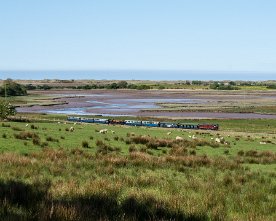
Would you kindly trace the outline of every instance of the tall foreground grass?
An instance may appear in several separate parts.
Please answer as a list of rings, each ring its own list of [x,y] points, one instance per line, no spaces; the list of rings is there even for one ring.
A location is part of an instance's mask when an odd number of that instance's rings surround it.
[[[92,154],[80,149],[65,150],[44,148],[42,151],[25,155],[25,156],[13,153],[4,153],[0,155],[0,214],[1,220],[273,220],[276,214],[276,173],[262,173],[252,172],[241,165],[239,160],[222,157],[213,157],[190,155],[179,155],[175,152],[162,156],[154,156],[134,150],[124,157],[115,152],[107,154]]]

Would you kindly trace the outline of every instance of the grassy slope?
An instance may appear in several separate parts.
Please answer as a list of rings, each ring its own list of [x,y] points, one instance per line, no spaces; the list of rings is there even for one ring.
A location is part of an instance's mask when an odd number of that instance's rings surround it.
[[[51,215],[53,219],[68,220],[89,220],[89,217],[108,219],[157,219],[166,218],[179,219],[190,218],[194,220],[249,220],[272,220],[275,215],[275,180],[276,172],[275,155],[276,149],[275,120],[219,120],[222,131],[184,131],[173,129],[113,126],[90,124],[78,124],[42,122],[25,123],[7,122],[0,126],[0,171],[0,215],[10,220],[20,217],[46,219]],[[189,136],[195,135],[199,140],[211,142],[211,139],[222,135],[231,146],[222,144],[215,149],[209,145],[185,148],[185,144],[177,144],[176,147],[148,148],[141,144],[125,144],[129,140],[140,135],[150,135],[153,140],[174,140],[176,136],[181,136],[189,141],[194,142]],[[47,142],[48,148],[33,144],[32,139],[26,140],[15,139],[14,134],[18,134],[23,131],[29,131],[37,134],[40,138],[40,143]],[[103,141],[110,149],[109,154],[99,154],[99,140]],[[12,194],[3,192],[7,188],[24,196],[19,199],[10,198]],[[46,119],[62,120],[62,116],[57,115],[41,115]],[[269,157],[250,152],[255,150],[259,152],[268,151]],[[24,201],[24,197],[33,199],[33,205],[29,205]],[[105,128],[109,129],[107,134],[101,134],[97,131]],[[82,148],[82,141],[89,142],[89,148]],[[129,152],[130,146],[142,151]],[[59,141],[47,141],[47,137],[55,138]],[[75,128],[74,132],[65,131],[72,126]],[[244,151],[245,155],[238,156],[238,151]],[[263,145],[259,141],[273,142]],[[112,129],[116,134],[110,133]],[[45,185],[50,181],[50,186]],[[3,201],[3,197],[9,200]],[[38,214],[36,208],[40,208]],[[170,131],[171,135],[166,134]]]

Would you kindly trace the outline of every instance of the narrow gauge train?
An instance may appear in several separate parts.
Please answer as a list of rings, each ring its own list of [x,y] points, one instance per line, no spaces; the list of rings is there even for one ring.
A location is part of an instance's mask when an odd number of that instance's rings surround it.
[[[149,121],[129,120],[122,120],[108,119],[94,118],[90,118],[76,117],[70,116],[66,119],[69,121],[78,122],[92,123],[105,124],[111,124],[137,126],[156,127],[171,128],[192,129],[213,130],[218,130],[220,125],[216,124],[203,124],[183,123],[162,122],[154,121]]]

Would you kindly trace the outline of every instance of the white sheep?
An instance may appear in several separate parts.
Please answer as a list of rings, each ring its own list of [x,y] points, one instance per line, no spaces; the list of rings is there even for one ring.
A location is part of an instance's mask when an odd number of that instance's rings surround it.
[[[69,131],[72,132],[74,131],[74,127],[70,127]]]
[[[220,143],[221,143],[221,141],[218,137],[217,139],[216,137],[215,142]]]
[[[168,132],[167,135],[170,135],[171,133],[172,132]]]
[[[30,125],[28,124],[24,125],[27,127]]]
[[[262,141],[260,143],[261,145],[265,145],[267,143]]]
[[[115,131],[111,130],[111,133],[114,134],[115,134]]]
[[[176,140],[180,141],[184,140],[182,137],[178,136],[177,135]]]
[[[104,134],[108,133],[107,132],[107,129],[103,129],[99,131],[99,133]]]

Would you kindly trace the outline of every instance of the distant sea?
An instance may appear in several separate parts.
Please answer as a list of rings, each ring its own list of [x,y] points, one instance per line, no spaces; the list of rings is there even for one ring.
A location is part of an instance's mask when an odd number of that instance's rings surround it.
[[[242,80],[255,81],[272,80],[276,80],[276,72],[255,72],[243,71],[239,72],[225,71],[190,71],[186,70],[182,71],[171,70],[107,70],[73,71],[44,71],[46,70],[38,71],[0,71],[0,79],[5,79],[9,78],[13,79],[30,80],[57,79],[62,79],[66,80],[73,79],[84,79],[107,80]]]

